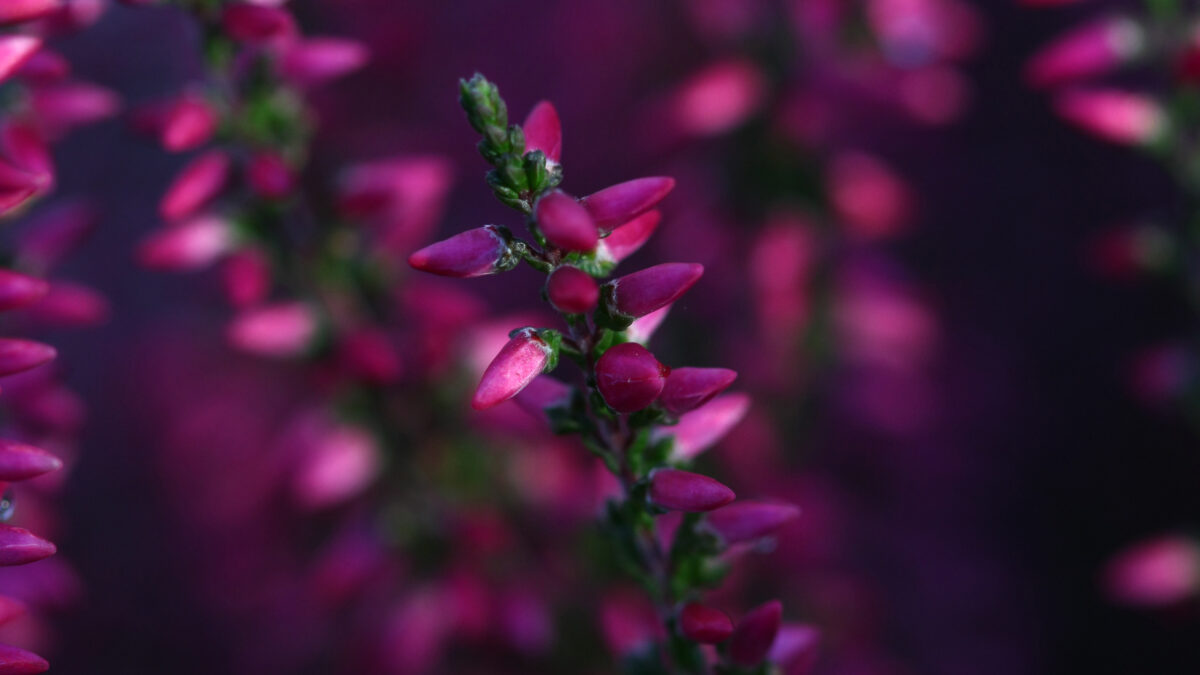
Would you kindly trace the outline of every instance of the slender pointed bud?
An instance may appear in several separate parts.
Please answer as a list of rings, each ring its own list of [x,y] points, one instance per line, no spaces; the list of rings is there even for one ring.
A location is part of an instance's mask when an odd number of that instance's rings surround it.
[[[621,262],[640,249],[654,232],[661,221],[661,212],[657,210],[651,210],[616,228],[606,237],[601,240],[600,245],[603,252],[602,257],[606,257],[616,262]]]
[[[42,46],[42,40],[36,37],[16,34],[0,36],[0,82],[5,81],[15,73]]]
[[[61,9],[63,5],[63,0],[5,0],[0,3],[0,25],[9,25],[41,18]]]
[[[0,312],[28,306],[42,299],[50,288],[46,281],[7,270],[0,269]]]
[[[718,609],[697,603],[689,603],[683,607],[680,613],[679,623],[682,634],[690,640],[703,644],[717,644],[727,639],[733,633],[733,624],[728,615]]]
[[[1064,35],[1035,54],[1025,68],[1025,78],[1032,86],[1044,88],[1063,84],[1102,74],[1136,57],[1144,49],[1145,39],[1143,28],[1137,21],[1124,17],[1111,17],[1085,25]]]
[[[703,266],[696,263],[663,263],[619,278],[606,285],[606,305],[610,314],[628,320],[643,316],[672,303],[695,284],[703,274]]]
[[[247,180],[250,187],[257,196],[269,200],[280,199],[291,193],[295,185],[295,178],[291,167],[277,154],[269,152],[261,152],[256,154],[251,158],[247,167]]]
[[[246,3],[227,5],[221,15],[222,28],[234,40],[253,43],[260,43],[294,35],[296,31],[295,21],[287,9]]]
[[[554,106],[549,101],[542,101],[535,105],[526,118],[522,127],[525,135],[526,145],[526,152],[541,150],[552,163],[559,163],[561,159],[561,152],[562,136],[560,119]]]
[[[782,603],[776,600],[764,604],[745,615],[736,627],[730,638],[728,653],[729,660],[737,666],[748,667],[756,665],[764,660],[772,645],[780,629],[782,616]]]
[[[222,285],[226,297],[233,306],[243,308],[262,302],[270,293],[272,274],[270,262],[262,252],[252,248],[244,248],[229,256],[222,270]]]
[[[701,474],[670,468],[660,468],[651,472],[649,495],[653,503],[664,509],[692,512],[702,512],[714,510],[732,502],[736,496],[732,490],[716,480]]]
[[[363,67],[369,61],[369,52],[363,44],[357,41],[339,38],[325,37],[317,37],[296,41],[287,45],[280,59],[279,68],[282,77],[301,87],[314,87],[344,76]]]
[[[550,376],[538,376],[533,380],[519,393],[515,396],[514,401],[529,414],[537,419],[545,421],[547,409],[568,406],[572,393],[572,387]]]
[[[58,470],[62,467],[62,461],[50,453],[35,447],[8,440],[0,440],[0,481],[11,482],[26,480],[47,473]]]
[[[750,406],[750,398],[741,392],[718,397],[680,418],[679,423],[672,427],[662,427],[655,432],[657,437],[674,436],[674,443],[672,453],[673,458],[680,460],[691,460],[717,443],[735,426],[739,423],[748,411]]]
[[[634,320],[625,331],[625,335],[628,341],[635,342],[647,347],[649,341],[668,314],[672,306],[668,305]]]
[[[49,668],[49,664],[46,660],[35,654],[18,648],[6,645],[0,645],[0,673],[7,675],[34,675],[46,672]]]
[[[92,288],[81,284],[60,281],[51,283],[47,295],[38,303],[28,310],[29,316],[40,324],[51,326],[75,327],[97,325],[108,318],[110,307],[105,296]]]
[[[21,565],[37,561],[53,555],[57,550],[53,543],[42,539],[25,529],[7,525],[0,525],[0,566],[12,566]]]
[[[39,87],[32,89],[29,99],[31,106],[36,112],[40,126],[53,136],[58,136],[73,128],[106,119],[114,115],[121,109],[121,99],[110,90],[94,85],[77,82],[67,82],[55,85]]]
[[[598,359],[595,369],[598,388],[606,403],[615,410],[622,413],[632,413],[647,407],[658,397],[662,390],[670,370],[662,364],[645,348],[635,343],[621,343],[611,347]]]
[[[549,361],[551,349],[534,329],[527,328],[518,332],[501,350],[485,370],[471,403],[472,407],[477,410],[487,409],[514,397],[542,373]]]
[[[759,539],[768,536],[800,515],[800,509],[790,504],[766,501],[743,501],[732,504],[708,514],[706,520],[708,528],[720,537],[723,544],[727,546]]]
[[[489,225],[467,231],[425,247],[410,255],[408,263],[416,269],[441,276],[468,278],[492,274],[512,268],[505,265],[511,256],[507,236],[497,226]]]
[[[1076,89],[1059,94],[1054,103],[1055,109],[1060,116],[1086,131],[1111,142],[1132,145],[1147,145],[1162,139],[1168,131],[1168,119],[1160,103],[1152,98],[1128,92],[1109,89]]]
[[[814,666],[818,656],[821,636],[820,630],[813,626],[801,624],[784,624],[780,629],[767,656],[769,661],[780,666],[788,675],[807,675]]]
[[[56,350],[51,346],[29,340],[10,338],[0,338],[0,376],[6,376],[32,369],[48,362],[55,358]]]
[[[659,400],[663,407],[673,414],[678,415],[691,411],[707,403],[731,385],[738,375],[735,371],[721,368],[695,368],[685,367],[674,369],[668,377]]]
[[[580,202],[588,211],[601,231],[607,232],[633,219],[657,205],[675,187],[675,179],[668,177],[647,177],[624,182],[604,189],[583,198]]]
[[[164,114],[159,134],[162,145],[169,151],[178,152],[194,149],[208,142],[216,131],[219,120],[216,112],[209,103],[198,96],[188,95],[177,100]]]
[[[589,252],[595,249],[599,240],[598,228],[587,211],[573,198],[558,189],[540,198],[534,208],[538,227],[552,245],[567,251]]]
[[[234,347],[256,355],[282,358],[299,356],[306,353],[314,346],[319,330],[319,320],[314,310],[304,302],[289,302],[257,308],[245,311],[234,319],[227,328],[227,338]]]
[[[225,185],[230,173],[231,161],[226,153],[219,151],[212,151],[204,154],[187,164],[168,188],[159,205],[160,216],[169,221],[182,219],[193,214],[219,194]]]
[[[1190,538],[1178,535],[1167,535],[1141,542],[1115,556],[1105,568],[1102,580],[1107,596],[1115,602],[1134,606],[1151,607],[1169,606],[1194,596],[1200,589],[1200,546]]]
[[[599,286],[592,276],[575,267],[569,266],[560,266],[548,278],[546,289],[550,303],[558,311],[565,314],[584,314],[595,308],[599,299]]]
[[[213,263],[232,249],[234,242],[234,235],[230,223],[224,219],[213,215],[203,215],[163,228],[143,241],[138,248],[138,262],[147,268],[164,270],[181,271],[201,269]]]

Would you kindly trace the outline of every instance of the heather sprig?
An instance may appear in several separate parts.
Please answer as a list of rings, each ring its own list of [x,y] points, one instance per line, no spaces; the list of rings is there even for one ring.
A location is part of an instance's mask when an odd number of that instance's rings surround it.
[[[637,322],[661,321],[663,312],[699,280],[704,268],[690,263],[666,263],[605,281],[618,263],[644,242],[659,221],[653,209],[675,186],[672,178],[656,177],[627,181],[578,200],[557,189],[562,179],[561,133],[556,112],[548,102],[538,103],[523,126],[509,124],[507,107],[494,84],[478,74],[460,83],[460,100],[472,127],[482,135],[479,152],[493,167],[486,180],[500,201],[524,214],[528,241],[504,227],[489,225],[422,248],[408,258],[412,267],[435,274],[463,278],[508,271],[520,259],[547,276],[544,298],[561,316],[564,328],[518,327],[484,373],[471,405],[484,410],[514,398],[561,434],[577,435],[620,482],[623,496],[608,503],[603,523],[619,566],[642,585],[653,601],[667,637],[655,650],[626,663],[632,673],[767,672],[766,655],[779,629],[780,606],[773,602],[749,614],[735,626],[720,610],[695,604],[705,592],[718,586],[728,567],[723,552],[768,536],[799,513],[795,507],[772,503],[734,502],[734,492],[713,478],[688,471],[689,462],[703,447],[681,453],[671,429],[688,427],[691,439],[711,431],[707,446],[732,425],[719,413],[733,397],[716,398],[737,376],[726,369],[669,368],[642,344],[652,331]],[[551,377],[562,356],[575,363],[580,374],[576,386]],[[674,533],[667,532],[660,519],[672,511],[684,513]],[[717,643],[716,663],[711,664],[699,645]]]

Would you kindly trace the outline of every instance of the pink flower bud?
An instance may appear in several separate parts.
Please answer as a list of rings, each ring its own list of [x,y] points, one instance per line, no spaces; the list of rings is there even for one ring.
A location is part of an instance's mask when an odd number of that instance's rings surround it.
[[[56,350],[48,345],[28,340],[12,338],[0,338],[0,376],[6,376],[32,369],[53,360],[56,356]]]
[[[550,348],[541,338],[534,329],[526,328],[518,332],[501,350],[485,370],[471,403],[472,407],[477,410],[487,409],[514,397],[542,373],[549,360]]]
[[[16,168],[9,164],[0,161],[0,214],[16,208],[35,195],[45,184],[34,175]]]
[[[653,335],[669,313],[671,305],[668,305],[636,319],[632,323],[625,331],[625,335],[628,341],[639,343],[646,347]]]
[[[121,104],[119,97],[108,89],[89,84],[73,82],[34,88],[30,94],[30,103],[36,114],[38,123],[50,136],[57,137],[74,128],[109,118],[119,111]]]
[[[689,603],[682,608],[679,619],[681,632],[688,639],[703,644],[716,644],[722,642],[730,636],[733,631],[733,624],[728,615],[718,609],[697,603]]]
[[[0,566],[12,566],[21,565],[37,561],[53,555],[56,551],[55,545],[36,536],[28,530],[8,525],[0,525]]]
[[[586,209],[577,201],[560,190],[555,190],[539,199],[534,209],[538,227],[550,244],[567,251],[578,251],[587,252],[595,249],[599,240],[597,227]]]
[[[0,440],[0,481],[11,482],[26,480],[47,473],[58,470],[62,467],[62,461],[50,453],[35,447],[8,440]]]
[[[227,154],[220,151],[211,151],[189,162],[169,186],[159,205],[160,215],[167,220],[177,220],[193,214],[219,194],[226,182],[230,172],[231,162]]]
[[[829,198],[839,217],[850,232],[864,239],[876,239],[898,233],[911,219],[914,208],[914,199],[909,188],[891,168],[876,158],[857,152],[847,152],[835,158],[830,168],[829,183]]]
[[[661,212],[657,210],[651,210],[616,228],[606,237],[600,241],[601,257],[610,259],[616,262],[623,261],[639,249],[655,231],[661,220]]]
[[[63,0],[6,0],[0,3],[0,25],[8,25],[37,19],[48,15],[62,8]]]
[[[9,122],[0,129],[0,145],[8,159],[18,168],[34,176],[34,181],[41,185],[40,190],[47,191],[53,188],[54,170],[53,161],[49,148],[43,135],[33,124]]]
[[[546,288],[549,301],[555,309],[564,314],[583,314],[589,312],[597,305],[599,297],[599,286],[592,276],[575,267],[569,266],[560,266],[549,276]]]
[[[95,325],[107,319],[109,314],[109,305],[107,299],[95,289],[79,284],[59,281],[51,283],[47,295],[37,304],[29,308],[28,315],[38,322],[45,325],[74,327]]]
[[[95,222],[95,211],[89,206],[80,202],[66,202],[40,212],[32,218],[27,230],[20,235],[17,248],[20,252],[21,260],[35,267],[45,268],[56,264],[79,245],[93,229]]]
[[[366,489],[379,473],[381,466],[381,454],[375,439],[363,430],[348,426],[338,426],[321,430],[318,438],[313,439],[311,446],[299,462],[292,486],[295,498],[303,506],[310,509],[326,508],[352,499]]]
[[[1122,552],[1110,561],[1104,572],[1103,581],[1106,592],[1111,599],[1124,604],[1147,607],[1158,607],[1174,604],[1194,595],[1200,588],[1200,548],[1195,541],[1183,536],[1171,535],[1144,541]]]
[[[42,299],[48,291],[49,286],[46,281],[7,270],[0,269],[0,311],[12,310],[30,305]]]
[[[313,87],[341,77],[361,68],[367,63],[369,56],[367,48],[361,42],[345,39],[344,38],[310,38],[289,43],[284,49],[279,62],[281,76],[300,87]]]
[[[672,427],[663,427],[656,431],[656,437],[674,436],[673,457],[682,460],[691,460],[715,444],[739,423],[749,409],[750,399],[746,394],[737,393],[719,397],[681,417],[678,424]]]
[[[569,404],[572,392],[572,387],[550,376],[538,376],[514,398],[515,402],[530,415],[540,420],[546,420],[546,410],[556,407],[564,407]]]
[[[0,645],[0,672],[13,675],[33,675],[46,672],[49,668],[49,663],[44,659],[30,652],[14,647],[6,645]]]
[[[1111,142],[1132,145],[1149,144],[1162,138],[1168,130],[1168,121],[1160,103],[1142,95],[1112,89],[1094,90],[1077,89],[1062,93],[1055,100],[1055,109],[1060,116],[1086,131]]]
[[[665,263],[638,271],[617,279],[609,283],[611,300],[608,304],[609,309],[618,315],[628,318],[635,318],[643,316],[672,303],[695,284],[703,273],[704,269],[702,265],[695,263]]]
[[[59,54],[43,47],[31,55],[24,63],[16,75],[24,80],[34,84],[44,85],[64,81],[70,74],[70,65],[66,58]]]
[[[244,248],[229,256],[222,270],[222,285],[227,299],[234,307],[245,307],[256,304],[266,299],[271,289],[272,274],[270,262],[262,252],[251,248]]]
[[[381,384],[393,382],[399,378],[402,368],[401,360],[387,334],[382,330],[370,328],[363,328],[354,331],[343,340],[340,349],[342,360],[353,375],[368,381]]]
[[[1025,79],[1034,87],[1050,87],[1102,74],[1137,56],[1144,46],[1145,38],[1142,26],[1134,20],[1121,17],[1113,17],[1087,24],[1064,35],[1035,54],[1025,69]]]
[[[229,324],[226,337],[233,346],[247,352],[263,356],[284,358],[299,356],[309,351],[315,342],[319,332],[319,321],[314,309],[302,302],[289,302],[244,311]]]
[[[639,215],[652,208],[665,197],[675,187],[675,179],[668,177],[646,177],[625,182],[604,189],[583,198],[580,202],[587,210],[595,222],[596,227],[605,232],[630,221]]]
[[[728,546],[759,539],[769,535],[800,515],[800,509],[790,504],[764,501],[741,501],[724,507],[706,515],[706,522],[709,529],[718,535],[724,545]]]
[[[196,95],[187,95],[177,100],[164,112],[159,133],[161,143],[168,151],[179,152],[193,149],[208,142],[215,133],[219,121],[217,113],[208,102]]]
[[[526,118],[522,127],[526,142],[526,152],[541,150],[551,162],[556,163],[561,162],[561,151],[562,137],[560,119],[554,106],[549,101],[542,101],[535,105]]]
[[[657,361],[649,351],[635,343],[622,343],[610,347],[598,360],[595,367],[598,389],[608,405],[619,412],[630,413],[643,409],[652,403],[662,391],[670,369]]]
[[[226,33],[235,40],[254,43],[265,42],[295,34],[296,30],[294,19],[288,11],[281,8],[244,3],[227,5],[221,15],[221,24]]]
[[[222,218],[211,215],[201,215],[183,222],[163,228],[143,241],[138,248],[138,262],[151,269],[179,271],[200,269],[213,263],[231,249],[234,239],[231,224]]]
[[[728,647],[728,657],[733,664],[744,667],[751,667],[763,661],[771,647],[780,629],[782,614],[782,604],[776,600],[764,604],[745,615],[733,631]]]
[[[736,496],[732,490],[716,480],[704,475],[676,469],[660,468],[651,472],[649,495],[654,504],[665,509],[693,512],[704,512],[719,508],[733,501]]]
[[[814,666],[818,656],[821,633],[816,627],[800,624],[784,624],[779,631],[767,656],[768,660],[780,666],[790,675],[807,675]]]
[[[295,179],[292,169],[278,154],[267,152],[261,152],[256,154],[251,158],[247,167],[247,180],[251,189],[261,198],[273,200],[285,197],[292,191],[295,185]]]
[[[672,97],[672,123],[685,133],[703,136],[720,134],[738,126],[757,110],[763,101],[766,90],[766,81],[759,69],[747,61],[728,61],[707,67],[690,78]]]
[[[665,409],[676,415],[691,411],[706,403],[730,386],[737,376],[735,371],[719,368],[695,368],[686,367],[674,369],[668,377],[659,400]]]
[[[0,36],[0,82],[7,80],[41,47],[42,40],[36,37],[16,34]]]
[[[466,278],[482,276],[498,272],[498,266],[508,253],[507,239],[496,226],[489,225],[464,232],[416,251],[407,259],[410,265],[419,270],[443,276]]]

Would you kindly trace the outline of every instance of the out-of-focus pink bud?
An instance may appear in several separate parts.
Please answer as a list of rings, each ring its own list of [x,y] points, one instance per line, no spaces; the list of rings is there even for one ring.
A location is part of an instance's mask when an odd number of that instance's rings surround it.
[[[269,152],[261,152],[256,154],[251,158],[247,167],[247,180],[251,189],[260,197],[266,199],[279,199],[285,197],[293,190],[295,183],[295,177],[291,167],[277,154]]]
[[[301,459],[292,486],[294,496],[302,506],[312,509],[326,508],[349,500],[361,493],[378,475],[381,465],[380,451],[374,438],[363,430],[348,426],[336,426],[324,430]]]
[[[13,338],[0,338],[0,376],[6,376],[32,369],[53,360],[56,356],[56,350],[48,345],[28,340]]]
[[[619,263],[637,251],[649,238],[655,231],[661,220],[661,212],[657,210],[651,210],[616,228],[606,237],[600,240],[601,258],[607,258]]]
[[[783,668],[786,675],[807,675],[814,666],[818,656],[821,633],[816,627],[802,624],[784,624],[780,629],[768,654],[767,659]]]
[[[735,493],[725,485],[707,476],[682,470],[667,468],[660,468],[651,472],[649,494],[650,498],[654,504],[665,509],[693,512],[701,512],[714,510],[732,502],[736,497]]]
[[[216,131],[219,121],[217,113],[209,103],[198,95],[185,95],[173,103],[163,114],[159,136],[163,147],[172,152],[180,152],[196,148],[208,142]]]
[[[1025,80],[1034,87],[1051,87],[1105,73],[1115,67],[1136,57],[1144,47],[1145,37],[1141,24],[1132,19],[1124,17],[1110,17],[1080,27],[1062,36],[1035,54],[1025,68]]]
[[[408,259],[409,264],[416,269],[438,275],[461,278],[469,278],[492,274],[500,271],[499,266],[509,253],[507,238],[496,226],[489,225],[470,230],[425,247],[410,255]]]
[[[160,215],[167,220],[176,220],[190,216],[218,195],[226,183],[230,172],[231,162],[227,154],[221,151],[212,151],[202,155],[189,163],[171,183],[159,205]]]
[[[6,0],[0,4],[0,25],[8,25],[37,19],[50,14],[62,8],[64,0]]]
[[[12,646],[0,645],[0,672],[13,675],[34,675],[46,672],[49,668],[49,664],[46,660],[35,654]]]
[[[580,203],[584,206],[594,221],[596,227],[605,232],[628,222],[657,205],[675,187],[675,179],[668,177],[646,177],[625,182],[606,188],[581,199]]]
[[[214,262],[230,250],[234,242],[234,236],[230,223],[221,217],[210,215],[202,215],[161,229],[143,241],[138,248],[138,260],[140,264],[153,269],[180,271],[200,269]]]
[[[1116,143],[1134,145],[1150,144],[1159,140],[1168,132],[1168,121],[1160,102],[1142,95],[1113,89],[1077,89],[1064,92],[1055,99],[1054,106],[1060,116],[1086,131],[1106,140]]]
[[[0,36],[0,82],[5,81],[15,73],[42,45],[42,41],[39,37],[15,34]]]
[[[680,613],[680,628],[683,635],[690,640],[703,644],[716,644],[722,642],[730,636],[733,631],[733,624],[728,615],[718,609],[697,603],[689,603],[683,607]]]
[[[56,552],[55,544],[42,539],[25,529],[7,525],[0,525],[0,566],[11,566],[27,564],[48,557]]]
[[[764,604],[751,611],[743,617],[734,630],[728,646],[728,657],[733,664],[744,667],[754,666],[765,659],[780,629],[782,616],[782,604],[776,600]]]
[[[270,291],[272,275],[270,262],[260,250],[249,248],[242,248],[228,257],[222,270],[222,284],[226,297],[233,306],[241,308],[256,304],[266,299]]]
[[[625,331],[625,335],[628,341],[638,343],[646,346],[659,326],[663,323],[670,310],[670,304],[636,319],[632,323]]]
[[[0,312],[24,307],[43,299],[50,287],[46,281],[24,275],[8,270],[0,269]]]
[[[296,31],[295,21],[289,11],[281,8],[244,3],[226,5],[221,16],[221,24],[226,33],[235,40],[254,43],[266,42],[294,35]]]
[[[109,304],[104,295],[90,287],[75,283],[56,281],[51,283],[47,295],[39,302],[28,309],[28,316],[39,323],[46,325],[67,327],[90,326],[101,323],[109,317]]]
[[[607,284],[611,299],[607,306],[613,313],[626,318],[637,318],[671,304],[696,283],[704,272],[703,266],[697,263],[663,263],[619,278]]]
[[[30,103],[36,114],[37,123],[51,136],[56,137],[76,127],[96,122],[114,116],[120,109],[121,101],[114,93],[107,89],[90,84],[75,82],[67,82],[59,84],[34,88],[30,93]]]
[[[670,369],[659,362],[648,350],[636,343],[622,343],[610,347],[598,360],[595,367],[598,388],[606,403],[615,410],[624,413],[636,412],[650,405],[661,392]]]
[[[744,417],[750,406],[750,399],[746,394],[736,393],[718,397],[693,411],[683,415],[675,427],[662,427],[655,433],[659,436],[674,436],[673,457],[684,460],[693,459],[719,441]]]
[[[839,217],[850,232],[865,239],[877,239],[895,234],[907,224],[912,215],[914,201],[908,187],[894,171],[876,158],[861,153],[851,152],[836,157],[830,168],[829,197]]]
[[[551,408],[568,406],[573,389],[569,385],[549,376],[539,376],[530,382],[514,399],[517,404],[529,414],[540,420],[546,420],[546,411]]]
[[[279,68],[282,76],[296,85],[304,87],[314,87],[341,77],[361,68],[367,63],[369,56],[368,50],[362,43],[352,40],[328,37],[316,37],[290,42],[285,46],[279,61]]]
[[[0,481],[12,482],[25,480],[60,469],[63,461],[48,452],[35,447],[8,440],[0,440]]]
[[[477,410],[487,409],[516,396],[540,374],[547,364],[550,354],[550,348],[541,338],[534,329],[527,328],[520,331],[510,339],[484,371],[482,378],[471,402],[472,407]]]
[[[577,201],[560,190],[555,190],[539,199],[535,207],[535,212],[538,228],[551,244],[566,251],[578,251],[587,252],[595,249],[599,240],[597,226],[587,210]]]
[[[71,71],[69,62],[62,55],[43,47],[31,55],[20,68],[16,75],[26,81],[31,83],[43,85],[60,82],[68,77]]]
[[[1103,583],[1108,596],[1116,602],[1143,607],[1159,607],[1174,604],[1194,595],[1200,588],[1200,548],[1195,541],[1181,535],[1167,535],[1140,543],[1122,552],[1110,561],[1104,570]]]
[[[765,79],[757,67],[747,61],[729,61],[708,66],[688,79],[672,97],[672,121],[685,133],[701,136],[717,135],[737,127],[759,108],[763,100],[766,87]]]
[[[581,314],[589,312],[597,305],[599,297],[599,286],[592,276],[575,267],[569,266],[560,266],[549,276],[546,288],[549,301],[556,310],[565,314]]]
[[[712,512],[706,516],[706,522],[709,529],[719,536],[722,542],[727,546],[759,539],[769,535],[800,515],[800,509],[793,505],[779,502],[761,501],[741,501]]]
[[[386,332],[372,328],[363,328],[350,333],[342,342],[340,349],[342,360],[353,374],[368,381],[378,383],[390,383],[399,378],[402,368],[401,360]]]
[[[65,202],[57,205],[32,217],[29,221],[27,227],[20,237],[17,248],[23,261],[36,268],[45,268],[55,264],[80,244],[93,229],[95,222],[95,211],[89,206],[81,202]]]
[[[522,127],[526,143],[526,152],[541,150],[551,162],[557,163],[561,161],[562,136],[560,119],[554,106],[549,101],[541,101],[535,105],[526,118]]]
[[[19,206],[33,196],[46,184],[36,176],[0,161],[0,215]]]
[[[57,11],[49,15],[39,24],[38,29],[50,34],[72,33],[80,31],[93,25],[101,18],[108,7],[108,0],[72,0]]]
[[[667,379],[659,400],[663,407],[673,414],[678,415],[691,411],[707,403],[724,390],[736,379],[737,373],[733,370],[718,368],[698,368],[685,367],[673,369]]]
[[[233,346],[247,352],[263,356],[284,358],[299,356],[309,351],[315,343],[320,327],[318,318],[312,307],[302,302],[288,302],[244,311],[231,322],[227,330],[227,338]]]
[[[52,188],[54,179],[54,167],[50,150],[42,133],[32,124],[11,122],[3,125],[0,131],[0,143],[7,158],[18,168],[33,175],[44,191]]]

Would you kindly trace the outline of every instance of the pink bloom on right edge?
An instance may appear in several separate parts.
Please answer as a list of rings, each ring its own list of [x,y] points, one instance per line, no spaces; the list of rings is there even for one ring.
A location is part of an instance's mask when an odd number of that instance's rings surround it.
[[[1124,604],[1147,607],[1160,607],[1175,604],[1195,595],[1200,588],[1200,546],[1196,541],[1181,535],[1168,535],[1141,542],[1120,553],[1109,562],[1104,571],[1102,580],[1106,593],[1113,601]]]

